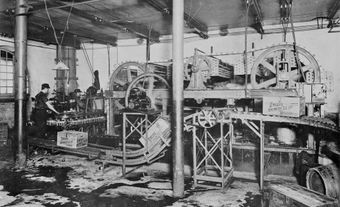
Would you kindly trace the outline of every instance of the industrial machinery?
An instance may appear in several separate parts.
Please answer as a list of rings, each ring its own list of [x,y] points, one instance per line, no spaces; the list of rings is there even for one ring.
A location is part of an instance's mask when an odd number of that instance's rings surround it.
[[[296,48],[291,44],[284,44],[271,47],[264,51],[255,61],[251,70],[251,84],[254,89],[259,89],[266,88],[264,89],[275,88],[287,89],[290,88],[296,88],[298,82],[310,83],[320,83],[320,69],[318,64],[313,56],[308,51],[303,48],[297,46]],[[296,58],[296,53],[295,49],[299,51],[299,56],[300,57]]]
[[[324,130],[337,133],[338,129],[334,122],[324,118],[323,106],[326,98],[326,86],[321,81],[321,72],[318,64],[313,56],[305,49],[289,44],[283,44],[266,48],[253,62],[251,70],[246,73],[235,72],[235,67],[212,55],[207,55],[195,48],[193,56],[186,59],[183,72],[184,80],[185,130],[192,134],[194,157],[194,180],[197,185],[204,185],[212,182],[218,187],[225,186],[234,170],[232,159],[234,153],[232,149],[241,150],[246,146],[251,149],[260,144],[261,158],[260,163],[261,175],[263,179],[265,164],[273,156],[272,150],[284,153],[297,153],[303,150],[315,151],[315,136],[320,136]],[[159,66],[164,71],[159,75],[160,70],[153,72],[147,64],[140,64],[134,63],[135,68],[125,69],[131,78],[120,85],[125,85],[124,89],[114,89],[115,82],[111,81],[110,90],[106,94],[112,104],[109,108],[120,108],[111,106],[119,101],[121,109],[119,113],[158,113],[162,117],[167,116],[171,107],[170,96],[170,87],[171,61],[167,67]],[[122,77],[113,74],[109,80],[118,80]],[[108,126],[108,130],[120,123],[112,122]],[[125,63],[116,69],[120,70],[131,63]],[[245,84],[249,74],[251,86]],[[264,151],[266,144],[266,157]],[[153,68],[158,64],[153,64]]]
[[[212,55],[207,55],[196,49],[193,56],[186,59],[183,71],[184,81],[184,119],[187,138],[192,141],[194,181],[195,185],[200,185],[221,188],[226,186],[235,170],[242,170],[242,164],[249,162],[255,163],[255,149],[259,149],[260,155],[257,168],[260,172],[260,184],[263,188],[264,173],[275,173],[275,165],[287,165],[287,169],[293,165],[292,160],[295,155],[303,150],[313,153],[317,152],[317,141],[320,137],[329,136],[340,131],[337,125],[330,120],[325,118],[324,105],[327,93],[326,85],[321,82],[322,72],[314,57],[305,49],[289,44],[284,44],[266,48],[253,62],[249,60],[252,67],[250,71],[236,72],[236,67]],[[171,75],[172,65],[170,61],[161,65],[156,63],[140,63],[131,61],[119,65],[110,78],[108,89],[105,93],[106,128],[108,134],[119,139],[118,149],[108,149],[98,148],[89,150],[105,161],[126,166],[152,162],[158,159],[170,143],[170,124],[169,120],[171,104]],[[268,172],[269,165],[274,165],[273,169]],[[286,160],[283,162],[275,162],[275,160]],[[249,77],[251,85],[247,84]]]

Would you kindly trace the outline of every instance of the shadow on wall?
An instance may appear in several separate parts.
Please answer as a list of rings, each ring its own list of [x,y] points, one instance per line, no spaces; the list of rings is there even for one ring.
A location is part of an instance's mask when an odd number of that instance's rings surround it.
[[[9,102],[7,103],[0,103],[0,122],[5,122],[7,123],[9,128],[13,128],[14,126],[14,102]]]

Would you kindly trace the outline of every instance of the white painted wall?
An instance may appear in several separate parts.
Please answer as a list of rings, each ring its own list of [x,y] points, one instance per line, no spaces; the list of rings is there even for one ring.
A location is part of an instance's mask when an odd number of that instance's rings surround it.
[[[27,65],[31,79],[30,80],[30,86],[31,90],[30,92],[31,96],[35,96],[39,91],[42,83],[49,83],[51,88],[51,89],[55,89],[55,81],[54,79],[55,75],[55,71],[51,69],[55,66],[56,48],[55,46],[48,46],[42,43],[32,41],[28,41],[27,54]],[[14,48],[14,39],[0,37],[0,46],[8,46]]]
[[[315,56],[322,68],[333,73],[335,91],[330,93],[327,100],[326,111],[331,112],[340,112],[340,72],[340,60],[339,56],[340,52],[340,33],[328,33],[327,29],[322,30],[304,31],[296,32],[296,36],[298,45],[303,47]],[[41,43],[33,42],[29,42],[28,51],[28,66],[31,77],[31,94],[34,95],[40,90],[41,83],[48,82],[52,88],[56,88],[54,79],[55,73],[52,69],[54,65],[55,51],[55,46],[47,46]],[[193,55],[194,47],[209,53],[212,46],[214,54],[218,53],[243,52],[244,48],[244,35],[230,35],[225,37],[215,36],[211,36],[208,40],[203,40],[196,37],[186,37],[184,48],[184,56],[187,57]],[[111,74],[117,65],[130,60],[145,62],[146,51],[145,44],[138,45],[136,40],[118,41],[118,47],[110,47]],[[86,44],[87,52],[91,63],[95,69],[99,71],[101,86],[105,91],[109,79],[108,54],[108,50],[106,45],[93,44]],[[77,72],[79,88],[83,91],[87,89],[92,83],[92,78],[90,70],[82,50],[77,50]],[[265,35],[261,38],[260,34],[248,34],[248,48],[249,50],[253,41],[255,44],[255,49],[266,47],[276,44],[282,43],[282,34],[275,34]],[[163,43],[151,44],[151,61],[168,60],[172,57],[171,51],[172,47],[171,40],[162,40]],[[243,56],[239,55],[232,55],[225,57],[218,57],[232,64],[239,62]],[[0,45],[13,45],[13,39],[0,38]],[[287,41],[292,43],[292,36],[289,32],[287,36]],[[255,56],[261,54],[258,51]]]

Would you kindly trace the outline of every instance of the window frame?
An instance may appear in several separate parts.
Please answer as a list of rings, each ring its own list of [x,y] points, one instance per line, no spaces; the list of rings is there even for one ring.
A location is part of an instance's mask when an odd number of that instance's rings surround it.
[[[0,47],[0,100],[4,101],[2,100],[14,99],[15,93],[15,77],[14,56],[14,52],[2,47]],[[2,92],[3,88],[6,92]],[[8,62],[12,62],[9,65]],[[9,93],[8,89],[11,89]],[[5,53],[5,55],[2,54]]]

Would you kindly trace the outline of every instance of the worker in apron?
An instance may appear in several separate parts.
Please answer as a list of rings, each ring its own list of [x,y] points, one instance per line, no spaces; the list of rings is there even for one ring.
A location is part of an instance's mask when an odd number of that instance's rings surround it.
[[[53,113],[59,114],[59,112],[54,109],[54,108],[48,100],[48,96],[50,87],[49,84],[45,83],[41,85],[41,90],[35,97],[35,108],[33,114],[33,119],[37,128],[36,135],[37,136],[41,138],[46,138],[47,126],[47,120],[49,116],[49,110],[55,112]]]

